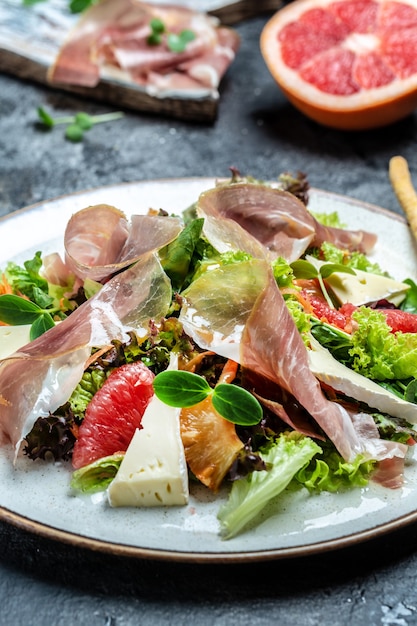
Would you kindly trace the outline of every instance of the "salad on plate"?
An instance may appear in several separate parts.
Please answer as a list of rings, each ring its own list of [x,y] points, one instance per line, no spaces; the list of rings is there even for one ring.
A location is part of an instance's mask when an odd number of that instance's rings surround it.
[[[21,264],[10,261],[2,270],[0,286],[0,434],[3,447],[13,447],[15,460],[25,458],[28,463],[58,463],[68,468],[68,484],[79,497],[100,492],[110,507],[186,506],[195,485],[203,485],[214,496],[226,488],[230,494],[218,512],[222,538],[229,539],[253,525],[267,506],[288,490],[337,493],[365,487],[372,480],[392,490],[403,485],[405,465],[415,441],[417,416],[417,287],[412,278],[396,279],[371,259],[377,236],[366,231],[345,229],[336,213],[314,214],[308,209],[308,182],[303,174],[284,174],[271,184],[232,172],[232,177],[203,192],[180,216],[150,208],[147,214],[128,217],[118,208],[103,204],[90,206],[73,214],[64,233],[64,253],[36,254]]]

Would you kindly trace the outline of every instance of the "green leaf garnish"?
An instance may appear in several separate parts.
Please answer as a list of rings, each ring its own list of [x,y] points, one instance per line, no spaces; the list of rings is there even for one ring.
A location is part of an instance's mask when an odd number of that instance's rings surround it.
[[[55,323],[51,315],[54,310],[49,311],[42,308],[33,302],[19,296],[12,294],[5,294],[0,296],[0,320],[7,324],[14,326],[30,324],[32,325],[30,332],[30,341],[34,340],[46,331],[53,327]]]
[[[255,425],[262,419],[262,407],[256,398],[246,390],[235,385],[222,383],[211,389],[206,379],[194,373],[183,371],[165,371],[160,373],[154,378],[153,385],[155,394],[161,401],[170,406],[183,408],[194,406],[211,396],[213,405],[217,412],[228,421],[243,426]]]
[[[183,30],[180,34],[171,33],[167,34],[167,45],[169,49],[173,52],[180,53],[185,51],[187,44],[195,38],[195,33],[190,30]]]
[[[80,13],[82,12],[89,7],[97,3],[98,0],[71,0],[69,4],[70,11],[73,13]]]
[[[48,313],[44,313],[34,320],[31,326],[30,333],[30,340],[32,341],[40,336],[46,332],[46,331],[55,326],[55,324],[50,314]]]
[[[92,116],[84,112],[78,112],[75,116],[53,117],[42,107],[38,107],[37,111],[39,120],[49,129],[51,129],[57,125],[65,124],[67,127],[65,133],[65,137],[72,142],[78,142],[82,140],[84,135],[84,132],[90,130],[95,124],[112,121],[119,119],[124,116],[122,112],[115,112]]]
[[[192,30],[185,29],[178,34],[176,33],[167,33],[165,24],[160,18],[153,18],[149,24],[151,32],[147,38],[147,44],[151,46],[160,45],[164,40],[163,36],[165,35],[165,39],[168,49],[173,52],[180,53],[184,51],[188,43],[195,39],[196,35]]]
[[[261,420],[263,415],[262,408],[259,402],[250,392],[243,388],[230,384],[220,383],[213,389],[212,401],[213,405],[217,412],[230,422],[243,426],[249,426],[258,424]]]
[[[324,280],[334,273],[346,273],[354,275],[357,273],[353,269],[345,265],[336,263],[327,263],[322,265],[318,268],[308,261],[300,259],[290,264],[296,278],[301,279],[310,279],[317,278],[326,301],[330,308],[334,308],[334,305],[327,291]]]
[[[43,310],[36,304],[24,298],[11,294],[5,294],[0,296],[0,320],[9,325],[23,325],[33,323],[39,316],[43,314]]]
[[[165,371],[158,374],[155,378],[153,382],[154,391],[156,396],[167,405],[181,408],[194,406],[205,399],[212,391],[206,379],[194,373],[183,371]]]

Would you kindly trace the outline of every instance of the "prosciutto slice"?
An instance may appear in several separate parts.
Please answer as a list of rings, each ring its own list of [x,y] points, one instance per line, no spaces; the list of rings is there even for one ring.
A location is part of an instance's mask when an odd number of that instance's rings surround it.
[[[96,295],[83,304],[62,322],[0,363],[0,443],[11,442],[15,447],[17,452],[23,437],[28,433],[39,416],[46,416],[66,402],[82,375],[85,363],[91,352],[91,347],[100,347],[110,344],[113,339],[127,340],[127,331],[132,330],[144,334],[150,319],[159,319],[166,314],[171,300],[171,285],[156,256],[151,254],[107,282]]]
[[[307,210],[306,206],[292,194],[278,189],[259,184],[246,182],[221,185],[201,194],[197,208],[198,214],[203,217],[208,216],[218,219],[234,220],[262,244],[274,256],[281,256],[291,263],[300,257],[309,246],[320,246],[325,240],[345,249],[369,252],[375,244],[377,236],[363,231],[352,231],[322,226]]]
[[[326,398],[317,379],[310,370],[307,350],[277,286],[267,261],[254,260],[248,262],[225,266],[202,275],[184,293],[185,301],[180,316],[185,331],[202,347],[239,362],[244,369],[247,382],[254,393],[263,399],[276,400],[271,394],[274,386],[284,391],[284,396],[289,404],[282,409],[286,411],[293,397],[326,434],[346,460],[353,460],[359,453],[368,458],[380,460],[393,457],[404,458],[406,447],[377,439],[374,432],[366,433],[356,428],[351,416],[343,406]],[[296,427],[314,436],[316,429],[305,421],[297,421]]]
[[[130,225],[123,213],[114,207],[102,204],[89,207],[74,214],[69,221],[64,236],[64,242],[66,257],[66,266],[80,279],[90,278],[99,281],[111,275],[137,260],[147,253],[158,250],[175,239],[181,230],[182,226],[178,218],[138,215],[132,216]]]
[[[239,36],[232,29],[220,26],[217,19],[200,12],[179,6],[149,4],[135,0],[102,0],[85,12],[61,49],[48,74],[49,81],[53,83],[64,83],[89,87],[95,87],[103,74],[110,73],[143,86],[153,95],[162,95],[171,91],[209,92],[217,88],[223,75],[234,58],[239,46]],[[165,37],[158,45],[150,45],[148,39],[152,32],[150,24],[153,19],[160,19],[169,33],[178,34],[185,30],[191,30],[195,36],[182,52],[173,52],[167,45]]]

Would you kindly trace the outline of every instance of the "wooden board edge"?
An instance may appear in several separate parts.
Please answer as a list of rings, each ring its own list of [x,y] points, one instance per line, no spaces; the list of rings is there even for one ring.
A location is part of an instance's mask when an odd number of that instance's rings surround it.
[[[219,97],[206,96],[199,99],[173,97],[159,98],[151,96],[138,87],[103,80],[94,88],[49,83],[47,79],[47,66],[34,59],[29,59],[15,52],[2,48],[0,52],[0,71],[15,77],[39,83],[53,89],[67,92],[93,99],[100,102],[110,104],[119,108],[125,108],[139,112],[161,115],[186,121],[207,122],[214,122],[217,117]]]

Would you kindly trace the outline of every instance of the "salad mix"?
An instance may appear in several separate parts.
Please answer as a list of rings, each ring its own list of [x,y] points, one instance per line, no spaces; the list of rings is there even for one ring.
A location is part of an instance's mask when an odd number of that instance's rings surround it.
[[[0,278],[0,330],[26,329],[9,353],[0,353],[0,430],[3,442],[37,463],[62,461],[71,471],[71,488],[79,495],[106,490],[110,506],[182,505],[186,503],[195,480],[216,494],[223,485],[230,485],[229,497],[218,513],[223,538],[231,538],[255,521],[266,505],[288,488],[335,492],[366,486],[371,479],[391,488],[401,487],[407,450],[415,443],[417,415],[417,286],[411,278],[398,282],[368,256],[377,240],[371,233],[344,229],[337,214],[313,215],[308,209],[308,182],[304,174],[282,174],[273,184],[233,174],[231,178],[206,191],[179,218],[161,210],[127,219],[121,211],[107,205],[89,207],[71,217],[64,236],[65,256],[38,253],[21,265],[9,261]]]

